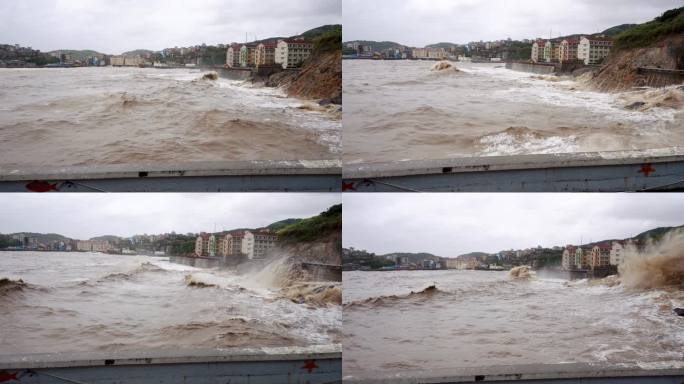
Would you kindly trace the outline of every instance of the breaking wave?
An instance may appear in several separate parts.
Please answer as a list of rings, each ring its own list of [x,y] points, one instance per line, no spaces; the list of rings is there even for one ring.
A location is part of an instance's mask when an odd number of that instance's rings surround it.
[[[148,262],[143,262],[137,267],[128,272],[121,272],[111,273],[105,276],[98,280],[98,282],[113,281],[126,280],[130,280],[141,274],[148,273],[154,273],[167,272],[166,270],[152,263]],[[79,284],[82,285],[88,285],[87,281]]]
[[[648,243],[642,251],[633,246],[628,246],[625,250],[624,262],[618,267],[621,285],[629,288],[646,289],[659,288],[669,286],[684,286],[684,229],[667,233],[660,241]]]
[[[216,287],[216,284],[210,283],[206,281],[204,281],[197,277],[191,274],[187,274],[184,279],[185,283],[188,287],[201,288]]]
[[[535,276],[535,272],[528,266],[517,266],[515,267],[514,267],[509,270],[508,274],[511,278],[518,279],[527,279],[531,278]]]
[[[342,290],[339,283],[298,283],[281,289],[277,297],[290,300],[295,303],[308,305],[318,307],[323,307],[331,305],[341,305],[342,301]]]
[[[618,99],[626,109],[645,112],[655,108],[680,109],[684,108],[684,86],[680,85],[678,86],[671,86],[662,88],[646,89],[625,93],[618,97]]]
[[[557,153],[574,152],[578,150],[577,136],[572,135],[563,136],[544,131],[531,129],[527,127],[510,127],[501,132],[489,134],[484,136],[479,139],[479,143],[482,148],[483,155],[508,155],[534,153]]]
[[[12,294],[12,293],[17,292],[23,291],[24,289],[28,288],[29,285],[22,280],[23,279],[15,280],[4,278],[0,278],[0,297]]]
[[[446,292],[439,290],[435,285],[431,285],[418,292],[411,291],[408,295],[391,295],[375,297],[371,297],[364,300],[350,302],[344,305],[344,309],[364,308],[373,307],[378,307],[390,305],[400,302],[410,300],[415,300],[422,301],[431,299],[441,295],[446,294]]]
[[[265,323],[254,319],[238,318],[232,318],[220,321],[199,321],[162,328],[159,333],[159,338],[167,344],[171,343],[184,346],[190,345],[205,348],[240,347],[259,345],[271,347],[282,346],[295,346],[300,344],[295,338],[289,335],[287,324],[277,322],[273,323]]]
[[[444,71],[448,70],[455,71],[460,71],[449,62],[447,61],[440,61],[435,64],[431,69],[431,71]]]

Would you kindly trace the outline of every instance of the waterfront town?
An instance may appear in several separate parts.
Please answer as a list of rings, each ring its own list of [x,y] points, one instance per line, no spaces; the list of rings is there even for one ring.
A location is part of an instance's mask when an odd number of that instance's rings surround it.
[[[115,236],[101,236],[86,240],[72,239],[57,234],[17,233],[4,235],[0,234],[0,250],[17,251],[95,252],[128,255],[154,255],[159,256],[172,255],[207,258],[261,259],[265,258],[270,250],[277,244],[278,236],[272,228],[259,228],[224,231],[216,233],[184,234],[178,234],[174,232],[161,234],[145,234],[122,238]]]
[[[466,44],[441,43],[420,48],[404,46],[396,43],[386,42],[351,41],[344,44],[345,59],[426,60],[445,60],[470,62],[530,61],[536,63],[562,63],[575,62],[587,65],[596,65],[601,63],[609,54],[613,45],[613,38],[603,33],[592,35],[576,35],[551,39],[534,39],[513,40],[509,38],[505,40],[470,42]]]
[[[330,25],[312,29],[300,35],[287,38],[272,38],[245,43],[236,43],[212,45],[203,44],[186,47],[167,48],[160,51],[136,50],[117,55],[106,54],[90,50],[58,50],[46,52],[18,45],[0,44],[0,68],[68,67],[110,66],[119,67],[145,67],[164,68],[221,66],[228,68],[244,68],[279,67],[283,69],[299,68],[314,52],[316,42],[342,32],[339,25]]]
[[[351,247],[343,249],[343,269],[348,270],[437,270],[441,269],[472,270],[504,270],[523,265],[530,266],[535,269],[549,269],[581,274],[591,277],[602,277],[617,273],[618,266],[624,262],[627,248],[642,251],[649,242],[658,242],[667,233],[684,227],[674,227],[658,228],[643,232],[631,238],[618,240],[606,240],[578,245],[555,246],[546,248],[539,246],[524,249],[499,251],[494,253],[474,252],[454,257],[442,257],[427,253],[394,253],[379,255]]]

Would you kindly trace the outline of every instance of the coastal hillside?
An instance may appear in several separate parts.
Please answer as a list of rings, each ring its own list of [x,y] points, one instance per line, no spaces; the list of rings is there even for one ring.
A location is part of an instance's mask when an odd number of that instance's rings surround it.
[[[341,250],[342,206],[338,204],[333,206],[316,216],[298,221],[284,227],[277,232],[279,241],[278,250],[273,253],[284,255],[297,262],[311,262],[324,264],[341,265]]]
[[[638,73],[637,67],[653,67],[672,70],[684,70],[684,6],[666,12],[652,21],[630,28],[618,34],[615,38],[615,49],[606,60],[603,67],[592,77],[592,85],[603,91],[618,91],[640,86],[648,86],[646,75]]]
[[[277,73],[271,76],[266,83],[267,86],[282,87],[289,96],[307,99],[322,99],[334,104],[342,104],[342,64],[341,60],[342,54],[341,48],[342,28],[340,24],[335,26],[326,26],[323,33],[313,38],[314,44],[314,51],[311,57],[306,61],[298,72],[288,71]]]

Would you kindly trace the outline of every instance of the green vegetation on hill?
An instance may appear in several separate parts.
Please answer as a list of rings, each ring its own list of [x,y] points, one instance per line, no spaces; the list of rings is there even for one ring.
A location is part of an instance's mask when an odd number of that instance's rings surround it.
[[[667,35],[684,32],[684,6],[676,9],[672,9],[665,12],[660,16],[651,21],[633,27],[619,34],[615,38],[615,45],[616,49],[636,48],[647,46],[655,42],[660,38]]]
[[[301,36],[308,39],[315,39],[326,34],[330,32],[339,30],[341,34],[342,25],[338,24],[334,24],[332,25],[325,25],[311,29],[296,36]]]
[[[326,31],[318,36],[313,38],[314,46],[314,50],[317,52],[329,52],[339,50],[341,49],[342,39],[342,25],[336,25]]]
[[[660,241],[668,232],[675,230],[679,230],[684,229],[684,226],[679,226],[675,227],[660,227],[649,230],[641,233],[635,236],[634,239],[641,241],[646,241],[648,240],[656,242]]]
[[[298,222],[288,225],[278,231],[277,232],[280,241],[285,242],[310,242],[325,236],[332,232],[341,231],[342,225],[342,205],[338,204],[331,207],[326,211],[316,216],[298,221]]]
[[[285,227],[292,224],[302,221],[304,219],[289,218],[287,219],[276,222],[273,223],[267,226],[267,228],[276,232]]]
[[[617,35],[634,27],[638,25],[636,24],[620,24],[622,25],[615,26],[607,29],[602,32],[601,33],[601,34],[609,36],[613,36]]]
[[[136,50],[130,51],[122,53],[123,56],[134,56],[132,57],[139,56],[143,56],[147,54],[152,54],[155,52],[150,50],[144,49],[138,49]]]
[[[389,41],[379,41],[381,42],[376,41],[358,40],[353,41],[345,42],[345,46],[348,43],[358,43],[364,46],[370,46],[373,51],[382,51],[391,48],[397,48],[404,47],[403,45],[395,42]]]

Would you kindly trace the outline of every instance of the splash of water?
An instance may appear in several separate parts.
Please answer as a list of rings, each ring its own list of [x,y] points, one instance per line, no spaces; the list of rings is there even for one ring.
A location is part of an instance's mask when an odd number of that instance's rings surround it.
[[[535,276],[535,272],[531,270],[529,266],[517,266],[512,268],[509,271],[509,276],[513,278],[520,279],[527,279],[531,278]]]
[[[625,258],[623,263],[618,268],[621,282],[625,287],[640,289],[648,289],[680,285],[684,285],[684,230],[670,231],[658,242],[649,241],[641,250],[632,245],[628,246],[624,251]]]

